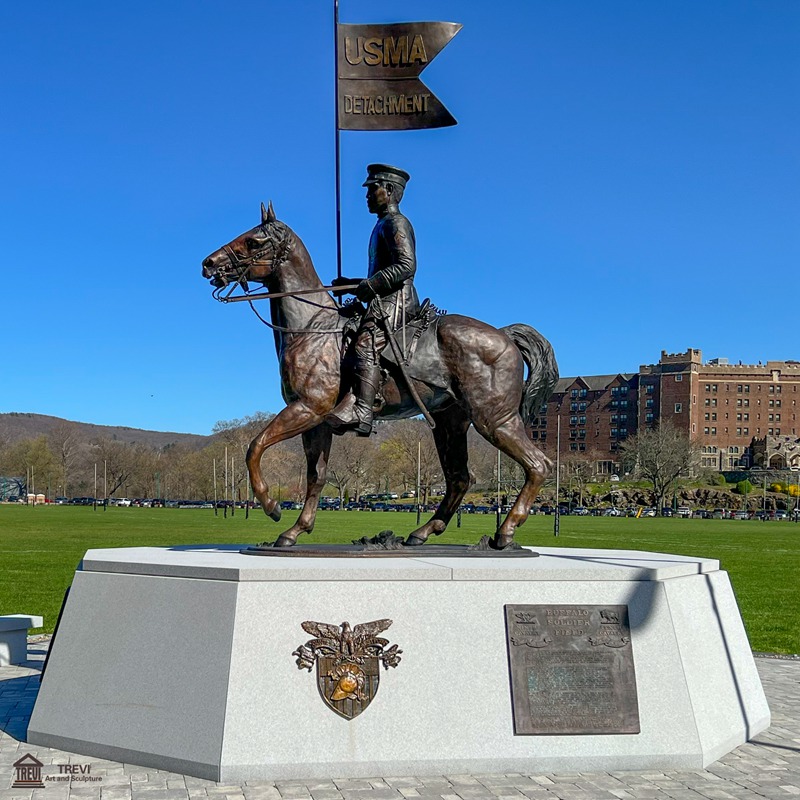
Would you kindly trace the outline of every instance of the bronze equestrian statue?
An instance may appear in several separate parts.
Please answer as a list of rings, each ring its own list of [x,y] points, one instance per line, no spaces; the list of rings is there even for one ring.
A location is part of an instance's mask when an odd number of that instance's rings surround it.
[[[355,287],[357,296],[370,303],[358,324],[357,337],[364,365],[356,364],[356,393],[349,399],[342,358],[346,330],[352,326],[352,307],[339,308],[320,280],[303,242],[288,226],[277,220],[271,204],[262,210],[262,222],[203,260],[203,274],[217,288],[239,284],[247,291],[249,282],[261,283],[271,294],[269,326],[273,328],[286,407],[255,437],[248,450],[247,463],[253,492],[267,515],[278,522],[282,513],[261,473],[260,462],[267,447],[301,434],[307,461],[307,488],[304,506],[296,522],[278,537],[275,546],[293,546],[299,535],[313,530],[320,493],[324,487],[334,425],[353,425],[361,433],[371,424],[369,409],[359,408],[380,396],[380,404],[370,409],[383,419],[415,417],[422,410],[434,425],[433,434],[446,483],[445,495],[433,517],[406,538],[406,546],[422,545],[432,534],[441,534],[458,508],[470,484],[466,435],[471,423],[482,436],[522,466],[526,483],[491,541],[492,548],[500,550],[513,546],[514,532],[526,520],[530,507],[553,464],[528,438],[526,427],[549,397],[559,374],[550,343],[532,327],[518,323],[498,329],[478,320],[454,314],[435,316],[426,302],[420,308],[410,281],[414,268],[411,224],[395,210],[399,197],[386,186],[408,175],[394,168],[391,174],[372,167],[367,183],[370,210],[378,214],[374,258],[370,247],[370,276]],[[383,336],[390,341],[377,369],[368,346],[380,347]],[[395,333],[395,308],[406,315],[406,332]],[[394,236],[394,249],[385,242],[391,230],[406,235]],[[396,339],[404,336],[408,349],[400,351]]]
[[[355,369],[354,392],[348,392],[343,400],[324,420],[334,428],[354,428],[358,435],[369,436],[372,431],[373,408],[380,381],[380,356],[387,344],[384,325],[389,324],[392,333],[402,329],[407,320],[413,320],[419,312],[419,301],[412,281],[416,270],[416,248],[413,227],[398,207],[410,176],[403,170],[383,164],[370,164],[365,184],[368,210],[379,218],[372,232],[369,245],[369,266],[367,279],[338,278],[332,285],[357,284],[354,293],[359,300],[368,304],[366,312],[361,318],[354,348],[356,362]]]

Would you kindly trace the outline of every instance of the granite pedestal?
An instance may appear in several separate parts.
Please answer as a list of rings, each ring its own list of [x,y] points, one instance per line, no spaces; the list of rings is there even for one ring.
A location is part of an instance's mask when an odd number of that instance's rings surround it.
[[[75,576],[29,727],[29,743],[222,781],[414,774],[692,769],[705,766],[769,726],[769,712],[728,577],[715,560],[643,552],[538,548],[541,558],[501,560],[424,557],[389,559],[252,557],[230,546],[89,550]],[[504,613],[508,604],[600,604],[628,606],[641,732],[612,735],[514,735]],[[348,721],[325,707],[313,674],[298,670],[292,652],[308,640],[302,621],[356,624],[383,618],[394,620],[385,636],[404,651],[398,667],[382,673],[378,694],[360,716]]]

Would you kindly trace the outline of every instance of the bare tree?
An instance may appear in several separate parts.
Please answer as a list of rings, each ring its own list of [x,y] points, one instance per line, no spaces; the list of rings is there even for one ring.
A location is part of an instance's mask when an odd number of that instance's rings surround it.
[[[357,498],[364,487],[372,460],[375,456],[376,450],[375,446],[371,439],[346,435],[338,438],[332,449],[327,475],[327,481],[337,489],[340,501],[344,499],[345,494],[352,488],[351,496]]]
[[[48,436],[48,443],[60,470],[60,481],[62,494],[66,495],[71,476],[72,470],[76,463],[78,455],[79,438],[77,434],[77,426],[66,420],[57,425]]]
[[[417,476],[417,462],[419,453],[422,502],[427,504],[428,496],[435,481],[442,479],[440,462],[430,429],[423,420],[403,420],[394,423],[391,429],[391,434],[381,447],[383,457],[391,460],[398,475],[402,476],[404,485],[415,485]]]
[[[578,502],[582,504],[587,485],[594,475],[597,456],[597,452],[575,451],[570,451],[561,458],[562,479],[563,489],[569,494],[577,488]]]
[[[634,466],[635,472],[652,484],[653,504],[658,508],[662,507],[664,499],[681,475],[688,475],[697,462],[699,447],[669,421],[661,421],[657,426],[644,429],[627,440],[621,449],[624,459]]]

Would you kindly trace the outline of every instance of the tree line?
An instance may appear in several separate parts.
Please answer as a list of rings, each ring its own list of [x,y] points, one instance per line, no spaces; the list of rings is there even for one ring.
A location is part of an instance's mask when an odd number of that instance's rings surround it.
[[[0,441],[0,476],[5,477],[5,494],[23,497],[26,492],[44,493],[50,500],[60,496],[133,497],[195,500],[248,499],[250,491],[245,459],[249,444],[274,415],[260,412],[246,417],[216,422],[210,443],[200,449],[180,444],[157,447],[102,438],[89,441],[80,438],[76,425],[65,421],[48,434],[8,443]],[[444,490],[444,480],[431,431],[422,419],[414,419],[378,424],[378,435],[366,438],[349,435],[335,437],[329,462],[326,493],[347,501],[369,493],[416,491],[418,471],[422,502]],[[660,506],[679,478],[691,474],[697,462],[697,446],[667,422],[632,435],[622,446],[617,460],[623,473],[646,480],[652,485],[653,505]],[[525,482],[520,466],[503,454],[499,459],[497,450],[471,429],[468,440],[472,491],[513,498]],[[300,437],[268,448],[262,460],[261,470],[274,498],[300,501],[305,495],[305,461]],[[564,496],[583,493],[588,483],[599,478],[595,471],[606,455],[593,451],[573,452],[562,442],[560,485]],[[555,461],[555,441],[547,444],[546,453]],[[553,500],[552,490],[545,489],[543,496]],[[546,486],[552,486],[555,476],[551,476]]]

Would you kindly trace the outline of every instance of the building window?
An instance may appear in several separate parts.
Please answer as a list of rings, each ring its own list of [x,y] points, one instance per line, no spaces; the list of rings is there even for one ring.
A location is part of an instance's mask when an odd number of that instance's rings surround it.
[[[704,419],[707,421],[711,420],[710,419],[710,413],[706,412],[704,415]]]
[[[717,431],[716,427],[712,427],[711,430],[711,434],[712,436],[716,436],[717,435]]]
[[[681,413],[682,411],[682,404],[680,403],[675,403],[674,408],[674,413]]]
[[[716,413],[712,413],[711,415],[711,419],[712,421],[716,421],[717,419],[717,415]]]
[[[586,402],[581,402],[580,404],[579,402],[579,406],[578,410],[582,412],[583,411],[585,411],[587,406]]]
[[[651,395],[654,391],[654,387],[655,388],[653,384],[647,384],[646,387],[646,393]]]
[[[577,451],[578,447],[577,448],[577,443],[573,442],[571,443],[570,444],[570,450],[573,451]]]
[[[713,407],[717,407],[718,404],[717,399],[718,398],[712,398],[711,401],[711,406]]]
[[[709,435],[710,432],[710,428],[708,427],[704,427],[704,435]]]
[[[749,393],[750,391],[750,385],[745,385],[744,387],[744,391],[745,393]]]
[[[647,423],[652,423],[654,419],[654,417],[653,413],[647,413],[645,417],[646,424]]]
[[[646,408],[650,409],[654,407],[654,402],[652,398],[646,400]]]
[[[682,374],[676,374],[674,377],[675,382],[682,382],[683,376]]]
[[[570,393],[571,398],[577,398],[578,396],[578,389],[576,388],[574,389],[572,389]]]
[[[569,420],[569,424],[572,426],[577,424],[578,419],[577,416],[571,416]]]
[[[737,436],[741,436],[742,434],[742,430],[741,428],[737,428],[736,431]]]
[[[579,424],[581,425],[585,425],[586,423],[586,417],[584,416],[580,416],[579,419]]]
[[[744,436],[749,435],[749,430],[746,426],[744,429],[743,427],[743,434],[746,435]]]
[[[705,398],[704,403],[705,406],[708,407],[711,405],[711,401],[710,398]]]
[[[579,397],[582,398],[586,398],[588,394],[588,390],[585,388],[583,388],[579,390]]]

